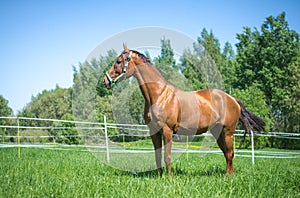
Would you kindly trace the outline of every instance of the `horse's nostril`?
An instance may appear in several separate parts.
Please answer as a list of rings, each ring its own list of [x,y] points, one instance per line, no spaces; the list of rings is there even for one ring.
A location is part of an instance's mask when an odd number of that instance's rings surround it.
[[[103,84],[106,88],[107,87],[107,83],[104,81],[103,80]]]

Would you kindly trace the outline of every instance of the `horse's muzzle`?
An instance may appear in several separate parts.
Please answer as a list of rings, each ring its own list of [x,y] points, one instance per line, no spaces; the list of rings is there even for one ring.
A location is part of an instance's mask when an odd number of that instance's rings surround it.
[[[111,89],[112,87],[111,83],[109,81],[105,75],[103,81],[103,86],[107,88],[107,89]]]

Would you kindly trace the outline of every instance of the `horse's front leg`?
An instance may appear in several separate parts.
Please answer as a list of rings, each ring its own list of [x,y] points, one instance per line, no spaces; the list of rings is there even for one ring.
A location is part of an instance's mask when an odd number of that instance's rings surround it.
[[[173,131],[166,125],[164,125],[163,130],[164,144],[165,154],[164,158],[167,168],[169,176],[172,178],[171,163],[171,155],[172,143],[172,139]]]
[[[151,138],[154,146],[155,152],[155,157],[157,170],[159,175],[162,176],[162,168],[161,164],[162,154],[162,136],[160,132],[155,132],[157,133],[151,134]]]

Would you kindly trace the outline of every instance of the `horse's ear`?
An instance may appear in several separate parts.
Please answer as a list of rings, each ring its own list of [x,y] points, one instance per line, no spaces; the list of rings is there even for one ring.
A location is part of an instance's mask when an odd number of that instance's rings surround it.
[[[123,46],[124,52],[129,53],[129,49],[127,47],[125,43],[123,43]]]

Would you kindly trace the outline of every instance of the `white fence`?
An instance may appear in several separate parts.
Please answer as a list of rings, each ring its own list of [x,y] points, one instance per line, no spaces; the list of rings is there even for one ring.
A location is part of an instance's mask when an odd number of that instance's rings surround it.
[[[68,135],[63,135],[64,139],[65,138],[100,138],[105,140],[105,144],[107,155],[107,161],[109,161],[109,143],[111,139],[119,137],[123,139],[123,144],[126,137],[149,138],[149,134],[147,125],[127,124],[117,124],[107,123],[105,116],[103,122],[93,122],[71,121],[67,120],[47,119],[38,118],[16,117],[0,117],[0,129],[7,132],[2,133],[2,139],[1,143],[2,147],[8,146],[7,142],[4,141],[5,139],[10,138],[17,139],[17,143],[19,150],[19,157],[20,155],[20,147],[26,146],[22,140],[26,140],[26,138],[32,138],[51,139],[55,142],[56,139],[61,137],[62,135],[33,135],[27,134],[25,135],[21,133],[21,130],[35,130],[35,129],[56,131],[60,130],[64,130],[75,129],[81,131],[100,131],[95,135],[92,133],[79,133]],[[262,137],[270,137],[279,138],[300,140],[300,134],[297,133],[270,132],[265,134],[255,134],[255,136]],[[32,126],[24,125],[20,124],[20,121],[35,121],[42,122],[40,121],[48,122],[48,126]],[[251,139],[252,149],[252,162],[254,165],[254,141],[253,134]],[[237,130],[234,137],[243,136],[243,130]],[[213,136],[209,133],[205,133],[201,135],[196,135],[192,137]],[[118,130],[117,134],[109,134],[108,131],[111,130]],[[74,124],[74,126],[59,126],[64,124],[61,123],[66,123]],[[5,123],[7,124],[2,124],[1,120],[11,121]],[[16,134],[12,134],[8,131],[13,129]],[[188,150],[188,145],[187,146],[186,152],[193,152],[193,150]],[[236,155],[245,156],[243,153]],[[278,158],[282,158],[282,155],[279,155]],[[300,157],[300,152],[299,155],[295,155]],[[55,125],[54,123],[60,123]],[[188,137],[186,142],[188,143]],[[293,153],[291,156],[294,157]]]
[[[63,123],[70,123],[79,124],[75,126],[76,129],[87,130],[91,129],[95,130],[116,129],[124,131],[138,131],[142,133],[138,134],[130,134],[121,132],[116,135],[108,135],[108,137],[121,136],[130,136],[145,137],[149,137],[149,130],[147,125],[132,124],[124,124],[106,123],[106,121],[102,122],[88,122],[78,121],[62,120],[52,119],[38,118],[16,117],[0,117],[0,122],[2,118],[3,119],[7,119],[14,120],[16,125],[4,125],[0,123],[0,128],[7,130],[8,129],[34,129],[51,130],[55,130],[74,129],[74,127],[51,126],[23,126],[19,124],[19,121],[22,120],[45,121]],[[260,134],[256,132],[254,136],[261,137],[271,137],[291,139],[295,139],[300,140],[300,133],[275,132],[271,132],[267,133]],[[23,136],[19,138],[33,137],[32,138],[36,137],[45,138],[53,138],[56,136]],[[236,130],[235,136],[243,136],[244,130]],[[209,133],[205,133],[200,135],[195,135],[195,137],[200,136],[213,136]],[[15,135],[6,135],[6,137],[18,137]],[[82,137],[85,135],[73,135],[78,137]],[[93,125],[91,126],[81,126],[83,125]]]

